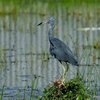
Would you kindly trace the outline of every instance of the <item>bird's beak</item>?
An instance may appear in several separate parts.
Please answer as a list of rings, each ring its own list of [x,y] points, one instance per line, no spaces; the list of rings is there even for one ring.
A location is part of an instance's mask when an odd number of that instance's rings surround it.
[[[49,22],[47,20],[45,21],[40,22],[37,26],[47,23]]]

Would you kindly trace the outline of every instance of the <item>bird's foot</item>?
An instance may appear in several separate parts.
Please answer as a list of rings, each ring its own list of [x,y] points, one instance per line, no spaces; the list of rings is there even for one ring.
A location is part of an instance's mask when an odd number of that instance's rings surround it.
[[[60,89],[63,85],[64,87],[64,81],[60,79],[58,79],[54,82],[54,86],[58,87]]]

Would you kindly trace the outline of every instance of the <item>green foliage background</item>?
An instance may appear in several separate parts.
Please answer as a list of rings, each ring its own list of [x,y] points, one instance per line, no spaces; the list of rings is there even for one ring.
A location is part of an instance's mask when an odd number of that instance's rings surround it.
[[[49,10],[51,9],[53,11],[57,9],[57,7],[66,7],[68,9],[74,9],[78,10],[77,9],[81,11],[84,7],[86,12],[87,11],[91,9],[91,11],[96,8],[98,9],[100,8],[99,3],[100,5],[100,0],[0,0],[0,14],[9,13],[7,14],[12,13],[12,14],[18,12],[23,12],[21,11],[26,12],[30,12],[30,10],[34,12],[34,13],[38,13],[39,10],[43,12],[40,13],[44,13],[46,11],[44,10]],[[38,8],[39,8],[38,12],[36,9]],[[38,7],[37,6],[38,4]]]

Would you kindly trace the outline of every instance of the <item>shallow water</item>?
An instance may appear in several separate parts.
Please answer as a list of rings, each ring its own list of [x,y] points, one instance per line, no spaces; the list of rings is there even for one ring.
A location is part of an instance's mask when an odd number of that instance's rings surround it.
[[[34,99],[38,96],[42,96],[42,91],[37,89],[33,89],[32,91],[32,87],[5,87],[4,89],[3,100],[18,100],[19,99],[20,100],[24,98],[24,99],[28,98],[26,99],[29,100],[31,96],[30,95],[32,92],[33,96],[32,94],[32,99],[36,100]],[[0,89],[0,94],[2,94],[2,91],[1,93],[2,89]]]
[[[43,88],[54,82],[55,80],[60,78],[62,74],[62,69],[60,64],[57,60],[50,56],[49,49],[49,47],[48,34],[47,34],[49,26],[45,25],[39,27],[36,25],[44,19],[44,18],[37,14],[29,14],[21,13],[16,16],[14,15],[5,15],[0,17],[0,70],[0,85],[1,89],[4,84],[5,84],[4,98],[7,100],[6,97],[11,97],[13,98],[17,94],[19,89],[23,92],[20,92],[21,97],[23,97],[24,93],[26,93],[26,94],[28,98],[31,90],[31,88],[26,88],[25,92],[24,92],[24,87],[31,87],[33,83],[32,82],[33,80],[35,85],[35,89],[39,89],[38,94],[40,95]],[[66,16],[62,16],[62,10],[61,12],[59,8],[57,15],[54,15],[57,20],[57,24],[54,31],[54,36],[57,37],[66,43],[71,49],[74,53],[76,57],[81,65],[79,69],[79,73],[84,76],[84,79],[86,83],[86,86],[88,86],[92,88],[96,83],[98,88],[100,85],[100,81],[98,76],[100,70],[99,65],[100,67],[99,53],[100,53],[98,48],[94,49],[93,46],[94,44],[98,43],[97,45],[99,45],[99,40],[100,34],[99,36],[99,31],[80,31],[76,29],[85,27],[89,26],[98,27],[100,26],[96,23],[98,19],[95,20],[91,19],[88,21],[81,15],[77,17],[77,15],[74,15],[74,16],[70,14]],[[67,75],[66,80],[68,80],[76,76],[77,71],[77,67],[70,65],[70,67]],[[38,80],[38,83],[36,83],[36,80]],[[94,63],[96,64],[94,67]],[[15,100],[15,97],[14,99],[11,100]]]

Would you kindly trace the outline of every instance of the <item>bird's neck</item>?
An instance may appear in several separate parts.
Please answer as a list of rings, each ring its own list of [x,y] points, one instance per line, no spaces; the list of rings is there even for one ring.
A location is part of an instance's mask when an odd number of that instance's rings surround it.
[[[55,26],[56,25],[52,25],[49,30],[48,34],[49,36],[49,41],[52,37],[53,39],[53,30]]]

